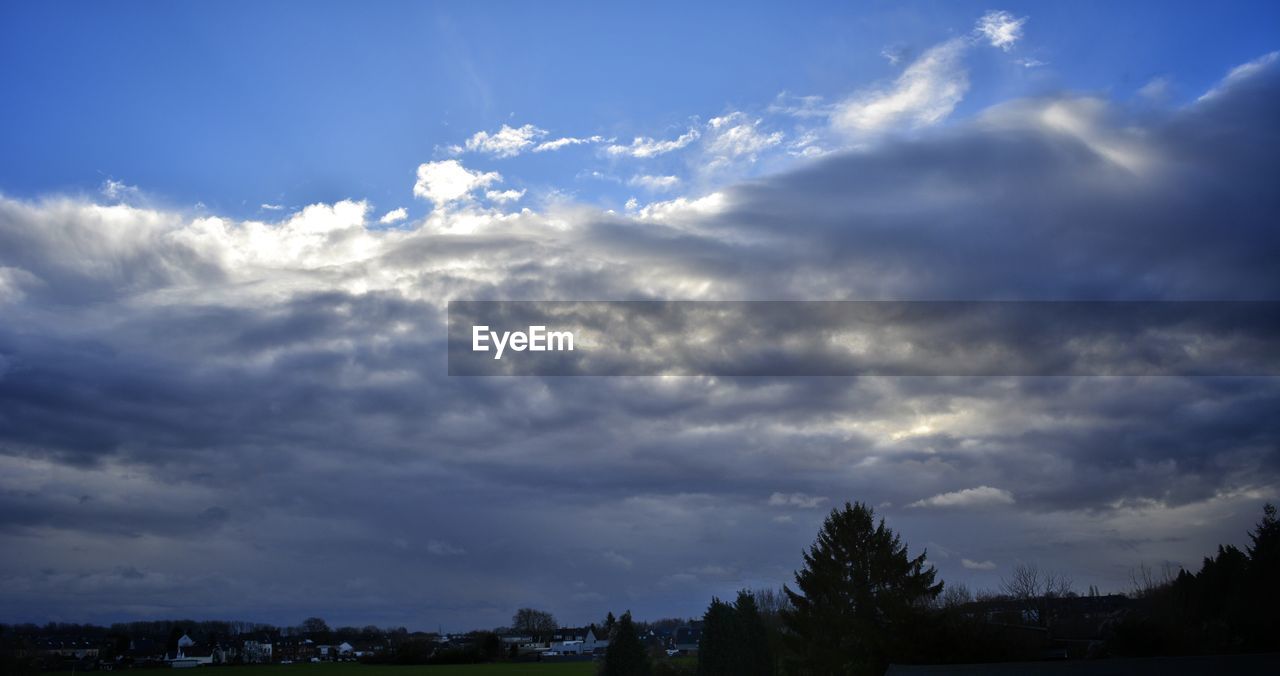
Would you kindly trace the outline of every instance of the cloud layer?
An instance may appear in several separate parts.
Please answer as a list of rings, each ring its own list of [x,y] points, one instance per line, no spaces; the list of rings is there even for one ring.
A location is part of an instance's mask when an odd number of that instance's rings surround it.
[[[320,612],[334,622],[465,628],[500,625],[517,606],[545,607],[567,622],[585,622],[627,607],[646,616],[699,613],[711,594],[784,582],[829,505],[857,498],[880,508],[916,551],[927,544],[944,577],[991,583],[1006,560],[1050,560],[1081,583],[1119,589],[1138,562],[1194,562],[1219,541],[1238,541],[1261,501],[1277,496],[1280,388],[1271,378],[769,378],[452,379],[445,376],[443,306],[450,299],[1279,299],[1280,201],[1272,185],[1280,167],[1280,73],[1269,57],[1233,74],[1206,98],[1182,109],[1138,115],[1106,100],[1070,96],[1010,102],[945,128],[825,156],[791,170],[618,214],[564,200],[525,212],[480,205],[480,191],[497,191],[502,177],[452,160],[422,163],[412,192],[442,208],[396,229],[378,228],[362,200],[314,205],[270,221],[243,221],[77,198],[0,199],[0,549],[0,603],[18,618],[84,620],[195,614],[289,622]],[[959,84],[934,78],[952,58],[945,51],[926,55],[886,89],[854,97],[837,115],[853,129],[874,129],[886,118],[912,124],[950,113]],[[748,154],[775,133],[746,117],[726,121],[726,153]],[[695,128],[664,140],[642,137],[604,152],[637,157],[660,155],[703,136]],[[518,127],[477,140],[477,148],[536,148]]]

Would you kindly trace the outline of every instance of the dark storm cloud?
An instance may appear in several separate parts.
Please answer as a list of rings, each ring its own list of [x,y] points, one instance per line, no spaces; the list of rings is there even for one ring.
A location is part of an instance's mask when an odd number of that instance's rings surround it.
[[[941,132],[927,142],[903,142],[871,152],[837,155],[800,171],[738,188],[717,222],[728,228],[792,235],[807,264],[862,269],[870,277],[846,288],[851,297],[875,295],[937,299],[1275,299],[1280,285],[1270,268],[1280,250],[1280,234],[1275,227],[1280,200],[1271,184],[1277,168],[1278,69],[1274,65],[1223,92],[1132,132],[1123,113],[1086,99],[1018,102],[988,111],[973,123]]]
[[[1099,101],[1067,98],[1013,103],[946,130],[843,154],[725,191],[709,208],[672,203],[634,219],[571,206],[540,215],[460,214],[486,224],[473,234],[367,231],[360,203],[317,206],[278,224],[244,224],[72,201],[0,202],[0,577],[0,599],[15,619],[112,619],[124,616],[213,615],[291,622],[318,612],[333,621],[460,627],[500,625],[520,605],[544,607],[573,623],[630,607],[643,616],[698,613],[711,594],[785,581],[826,508],[847,498],[878,504],[916,549],[926,545],[946,576],[989,582],[1014,559],[1041,558],[1110,589],[1125,583],[1125,567],[1145,560],[1194,562],[1216,542],[1238,540],[1261,499],[1275,496],[1280,463],[1280,385],[1272,378],[447,378],[443,305],[450,299],[1280,299],[1276,276],[1280,86],[1274,63],[1181,110],[1141,118]],[[992,574],[966,571],[960,559],[997,562]]]

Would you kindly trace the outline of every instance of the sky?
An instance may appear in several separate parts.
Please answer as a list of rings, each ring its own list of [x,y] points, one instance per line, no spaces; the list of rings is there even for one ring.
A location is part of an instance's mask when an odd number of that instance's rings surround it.
[[[314,614],[338,624],[460,629],[500,627],[522,605],[549,610],[565,623],[587,623],[630,608],[640,618],[699,615],[713,595],[786,583],[827,510],[850,499],[869,503],[950,581],[993,589],[1016,563],[1034,563],[1111,592],[1127,590],[1135,565],[1195,567],[1219,543],[1238,543],[1280,487],[1280,383],[1265,377],[460,378],[445,374],[444,304],[451,300],[1279,300],[1280,202],[1273,185],[1280,170],[1280,8],[1273,3],[1010,3],[655,4],[591,7],[559,3],[5,3],[0,10],[0,331],[0,621],[107,621],[183,617],[294,623]]]

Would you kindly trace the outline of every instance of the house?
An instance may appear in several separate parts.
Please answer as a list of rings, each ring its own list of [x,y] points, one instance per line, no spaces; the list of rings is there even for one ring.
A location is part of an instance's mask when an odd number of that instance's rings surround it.
[[[163,645],[161,643],[149,638],[142,637],[129,640],[129,646],[126,656],[130,658],[135,662],[160,661],[164,655]]]
[[[602,630],[593,625],[583,629],[575,629],[563,628],[558,630],[549,648],[562,654],[589,655],[608,647],[608,635]]]
[[[36,642],[36,649],[39,653],[49,656],[77,659],[96,659],[99,655],[100,650],[95,643],[86,639],[43,639]]]
[[[174,651],[165,653],[164,661],[169,663],[172,668],[187,668],[212,664],[225,661],[219,658],[222,652],[215,646],[203,646],[194,641],[188,634],[183,634],[178,640]]]
[[[213,647],[200,645],[190,642],[184,646],[180,640],[179,646],[174,652],[166,656],[165,660],[174,668],[187,668],[215,664],[215,651]]]
[[[283,661],[296,662],[305,662],[316,655],[316,646],[310,639],[301,639],[296,637],[278,638],[273,647],[273,658]]]
[[[601,651],[607,648],[609,644],[608,634],[603,630],[592,625],[588,629],[583,638],[583,650],[585,654],[595,653],[597,651]]]
[[[672,649],[679,651],[680,654],[696,654],[698,650],[698,646],[701,637],[702,625],[701,620],[676,628],[672,641]]]
[[[273,654],[273,646],[271,642],[264,638],[260,640],[251,638],[244,641],[242,655],[246,663],[271,663]]]

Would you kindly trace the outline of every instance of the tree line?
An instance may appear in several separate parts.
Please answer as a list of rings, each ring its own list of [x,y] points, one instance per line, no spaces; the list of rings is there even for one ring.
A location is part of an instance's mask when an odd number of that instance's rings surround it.
[[[779,590],[741,590],[731,603],[713,597],[702,618],[697,660],[669,660],[659,646],[642,638],[646,627],[681,625],[680,619],[640,625],[628,611],[615,618],[611,612],[597,627],[610,641],[600,668],[600,676],[839,676],[883,673],[890,663],[919,664],[996,662],[1039,658],[1038,647],[1009,632],[1007,622],[991,622],[992,614],[1015,612],[1020,623],[1044,627],[1052,625],[1067,601],[1078,598],[1068,577],[1028,564],[1016,565],[997,591],[973,594],[963,585],[943,585],[923,552],[912,557],[906,543],[867,505],[855,502],[830,511],[790,584]],[[1106,628],[1100,648],[1089,657],[1126,657],[1280,651],[1280,525],[1275,507],[1267,504],[1244,549],[1222,544],[1196,571],[1166,569],[1160,576],[1144,567],[1135,570],[1133,590],[1117,619]],[[203,642],[251,634],[304,637],[320,642],[377,638],[390,647],[379,659],[401,663],[469,662],[507,659],[497,633],[508,629],[543,640],[559,628],[552,614],[525,607],[514,614],[510,628],[471,633],[458,649],[437,650],[424,634],[372,626],[331,628],[320,618],[309,618],[297,627],[279,628],[257,623],[172,621],[124,623],[107,628],[80,624],[0,625],[0,639],[7,642],[34,635],[103,638],[152,637],[172,646],[184,632]],[[1088,597],[1102,598],[1093,588]]]
[[[1028,564],[1017,565],[998,591],[972,594],[961,584],[947,592],[923,553],[911,557],[903,540],[863,503],[847,503],[829,514],[795,575],[794,587],[784,586],[781,593],[741,591],[732,604],[713,598],[704,615],[696,667],[645,661],[642,655],[631,657],[622,669],[606,663],[601,673],[610,676],[645,676],[682,672],[694,676],[835,676],[883,674],[890,663],[917,664],[1000,662],[1041,659],[1040,647],[988,618],[989,614],[1014,608],[1019,623],[1049,627],[1067,602],[1078,599],[1069,577]],[[1245,550],[1223,544],[1194,574],[1183,570],[1158,578],[1142,567],[1135,572],[1135,590],[1127,597],[1110,597],[1127,602],[1119,620],[1108,627],[1094,658],[1280,651],[1280,528],[1275,507],[1267,504]],[[1086,600],[1103,599],[1094,587]]]

